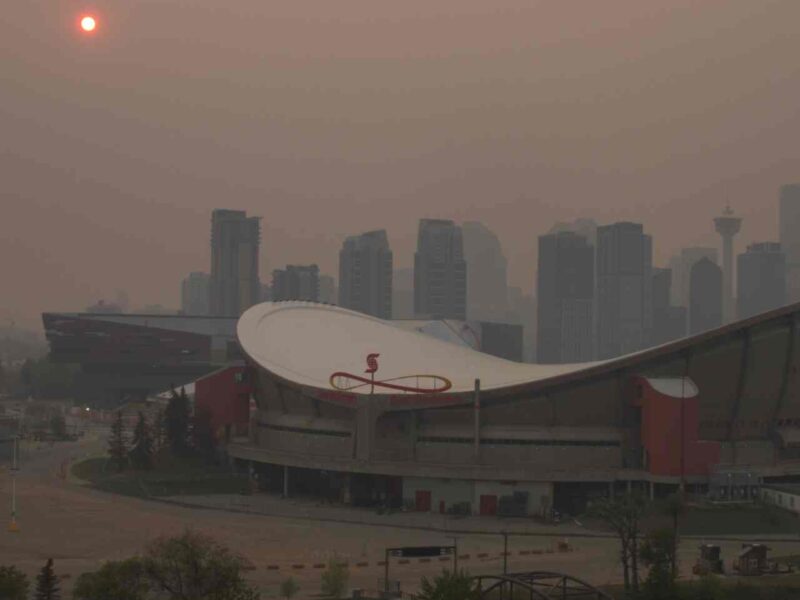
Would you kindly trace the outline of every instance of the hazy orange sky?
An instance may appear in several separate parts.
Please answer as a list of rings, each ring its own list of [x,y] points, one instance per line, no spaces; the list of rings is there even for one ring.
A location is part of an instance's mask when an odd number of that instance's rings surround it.
[[[346,235],[386,226],[398,266],[410,266],[420,216],[483,221],[502,237],[512,284],[533,289],[537,237],[557,221],[583,216],[606,222],[624,219],[642,222],[655,239],[656,263],[663,264],[677,247],[717,243],[711,220],[728,201],[745,219],[738,245],[777,237],[777,195],[780,184],[800,180],[800,2],[796,0],[547,0],[296,0],[277,2],[270,0],[10,0],[0,13],[0,318],[36,326],[42,310],[75,310],[124,288],[135,305],[154,303],[178,306],[180,279],[192,270],[208,270],[210,211],[216,207],[240,208],[263,217],[262,279],[283,264],[317,262],[325,273],[337,274],[339,245]],[[89,38],[77,32],[78,18],[88,9],[98,15],[98,32]]]

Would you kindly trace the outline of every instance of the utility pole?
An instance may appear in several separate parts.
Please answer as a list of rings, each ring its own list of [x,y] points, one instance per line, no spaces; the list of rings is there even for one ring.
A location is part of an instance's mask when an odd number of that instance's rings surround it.
[[[453,561],[454,573],[458,573],[458,548],[457,544],[458,540],[458,536],[447,536],[453,540]]]
[[[502,534],[504,538],[503,564],[503,575],[507,574],[508,570],[507,571],[508,551],[508,533],[505,531],[503,531]]]
[[[11,471],[12,493],[11,516],[11,520],[8,528],[10,532],[18,532],[19,528],[16,519],[16,476],[18,469],[18,449],[19,435],[15,435],[13,442],[13,459]]]

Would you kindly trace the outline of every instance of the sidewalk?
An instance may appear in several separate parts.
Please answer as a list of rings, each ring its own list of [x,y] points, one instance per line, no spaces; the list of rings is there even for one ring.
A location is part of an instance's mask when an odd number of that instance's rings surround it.
[[[609,534],[588,530],[574,523],[551,525],[543,524],[532,519],[442,515],[433,513],[405,512],[396,512],[389,514],[379,514],[373,510],[339,505],[331,505],[303,499],[285,499],[275,495],[257,494],[251,496],[227,494],[205,495],[173,496],[154,499],[189,507],[202,508],[279,517],[354,524],[360,525],[416,529],[446,533],[483,534],[497,535],[503,531],[515,535],[558,537],[613,537]]]
[[[190,508],[199,508],[283,518],[428,531],[444,534],[497,535],[504,532],[514,536],[545,537],[555,540],[577,538],[616,539],[616,535],[610,532],[587,528],[578,522],[570,521],[556,525],[543,523],[530,518],[506,518],[479,516],[461,517],[431,513],[405,512],[381,514],[369,509],[326,504],[307,499],[285,499],[276,495],[256,494],[252,496],[228,494],[151,497],[150,499]],[[705,535],[681,534],[682,539],[705,542],[720,541],[746,541],[800,542],[800,535],[784,534],[726,534]]]

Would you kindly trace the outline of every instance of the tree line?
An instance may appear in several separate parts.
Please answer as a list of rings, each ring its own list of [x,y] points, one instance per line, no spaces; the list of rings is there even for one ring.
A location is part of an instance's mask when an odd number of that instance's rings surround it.
[[[112,425],[108,442],[108,453],[112,464],[119,471],[123,471],[129,466],[139,469],[153,469],[155,453],[166,448],[175,456],[186,456],[192,454],[198,454],[213,460],[215,448],[215,438],[209,413],[196,409],[193,416],[189,399],[183,387],[179,393],[173,389],[167,407],[159,412],[151,422],[145,417],[144,412],[140,411],[130,439],[126,431],[122,410],[117,411]]]
[[[260,593],[245,580],[243,573],[253,567],[245,560],[207,536],[189,530],[178,536],[158,538],[148,546],[143,554],[125,560],[107,562],[97,571],[82,574],[77,578],[72,594],[73,600],[258,600]],[[0,598],[11,600],[28,600],[31,586],[26,576],[18,568],[0,566]],[[55,573],[53,560],[49,558],[37,577],[32,598],[36,600],[61,600],[62,596],[58,578]]]
[[[243,575],[254,568],[245,558],[232,552],[209,536],[188,530],[178,536],[158,538],[147,546],[143,554],[119,561],[107,561],[99,570],[82,574],[77,578],[72,593],[72,600],[259,600],[260,593]],[[337,599],[344,596],[348,589],[349,573],[347,563],[332,558],[322,576],[320,590],[323,596]],[[27,576],[15,567],[0,566],[0,600],[29,600],[30,586]],[[32,599],[37,600],[61,600],[62,595],[52,559],[48,559],[37,576]],[[301,588],[293,578],[289,578],[280,585],[280,596],[291,600]]]

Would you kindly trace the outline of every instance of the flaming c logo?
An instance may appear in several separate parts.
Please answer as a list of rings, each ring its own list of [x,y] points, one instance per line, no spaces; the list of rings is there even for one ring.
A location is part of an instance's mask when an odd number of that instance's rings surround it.
[[[376,372],[379,368],[377,358],[381,355],[377,353],[372,353],[367,355],[366,361],[368,369],[364,373],[372,374]]]
[[[373,392],[375,388],[413,393],[438,393],[446,391],[452,387],[451,381],[443,376],[427,374],[401,376],[381,381],[374,380],[375,374],[379,368],[378,359],[380,353],[369,353],[366,358],[367,370],[364,372],[372,377],[367,378],[360,375],[344,372],[334,372],[330,377],[330,386],[341,391],[354,391],[369,385],[369,393]],[[414,385],[411,385],[410,381],[414,381]]]

